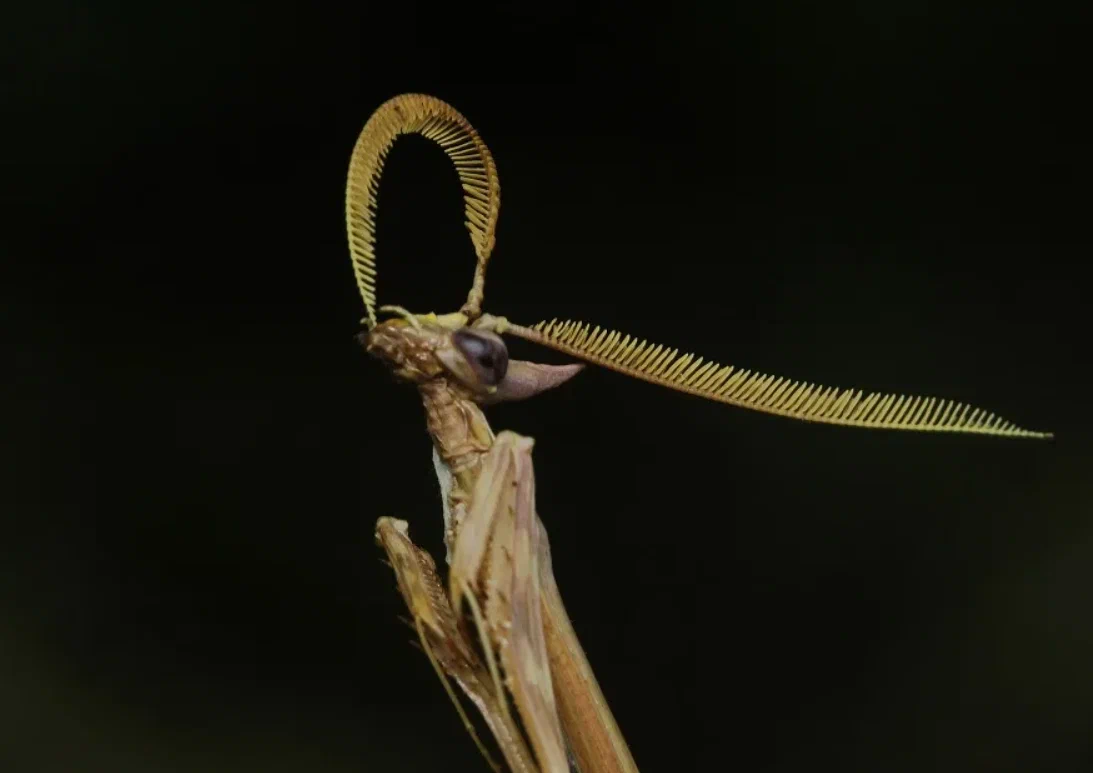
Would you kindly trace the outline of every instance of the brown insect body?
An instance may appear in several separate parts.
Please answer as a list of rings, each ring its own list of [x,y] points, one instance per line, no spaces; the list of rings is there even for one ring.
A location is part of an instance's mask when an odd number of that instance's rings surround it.
[[[354,149],[347,186],[347,225],[355,275],[366,309],[364,348],[389,366],[397,377],[416,385],[422,397],[443,503],[449,569],[446,590],[430,557],[411,543],[406,522],[384,517],[377,521],[376,537],[389,556],[424,649],[475,742],[497,771],[448,680],[453,679],[483,716],[511,770],[569,773],[569,754],[583,773],[636,773],[637,769],[569,621],[552,571],[547,533],[535,510],[532,440],[504,430],[495,436],[480,406],[533,396],[568,381],[583,365],[550,366],[511,360],[500,336],[506,332],[627,375],[707,399],[800,420],[877,429],[986,434],[1007,437],[1050,437],[1049,433],[1028,431],[998,416],[952,401],[836,389],[720,365],[606,329],[575,322],[543,322],[527,328],[481,312],[486,268],[493,247],[501,195],[496,168],[485,144],[462,115],[433,96],[407,94],[388,101],[370,117]],[[478,259],[471,289],[458,313],[414,315],[399,307],[376,307],[375,210],[379,178],[388,150],[398,136],[411,131],[437,141],[453,162],[463,187],[466,223]],[[376,312],[392,312],[393,317],[380,322]],[[509,704],[518,711],[521,724],[515,722]],[[470,640],[475,634],[482,654]]]
[[[400,590],[413,613],[423,646],[445,684],[449,675],[483,715],[511,769],[560,773],[569,769],[552,678],[552,667],[564,674],[592,674],[557,595],[553,611],[541,610],[544,586],[557,594],[553,576],[541,577],[541,570],[550,571],[546,533],[534,509],[534,484],[530,463],[531,440],[507,432],[497,441],[478,403],[516,395],[515,400],[548,389],[571,377],[579,368],[510,362],[504,345],[485,320],[481,328],[458,326],[460,314],[438,320],[434,315],[406,316],[376,324],[361,340],[368,352],[387,363],[398,377],[418,385],[445,498],[445,537],[451,567],[446,595],[431,558],[411,543],[405,522],[380,518],[376,536],[392,560]],[[477,657],[463,613],[471,607],[486,662]],[[521,732],[508,711],[506,691],[523,719]],[[469,720],[460,708],[466,726],[489,759]],[[559,631],[547,635],[544,620]],[[597,725],[594,714],[585,721]]]

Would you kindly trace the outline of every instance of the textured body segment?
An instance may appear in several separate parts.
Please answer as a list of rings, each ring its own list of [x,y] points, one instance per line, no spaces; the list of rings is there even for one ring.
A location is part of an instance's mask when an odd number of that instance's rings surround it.
[[[493,433],[479,406],[462,393],[457,385],[443,378],[422,385],[420,389],[426,415],[426,424],[433,441],[434,464],[444,499],[445,541],[450,562],[452,557],[457,535],[462,529],[473,488],[481,473],[482,460],[493,444]]]

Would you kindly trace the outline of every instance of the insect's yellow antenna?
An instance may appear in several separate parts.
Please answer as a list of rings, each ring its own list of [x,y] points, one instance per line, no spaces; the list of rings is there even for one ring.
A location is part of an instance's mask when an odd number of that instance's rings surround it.
[[[376,324],[376,290],[377,272],[375,243],[377,199],[380,179],[386,158],[395,140],[403,134],[416,133],[436,142],[453,162],[463,189],[465,220],[477,258],[477,263],[471,290],[461,311],[472,320],[481,314],[486,267],[494,244],[500,204],[500,187],[495,165],[488,148],[467,120],[447,103],[433,97],[419,94],[404,94],[387,101],[374,112],[360,133],[352,154],[346,188],[346,219],[348,239],[356,281],[366,308],[367,324],[370,328]]]
[[[615,371],[671,389],[739,407],[800,420],[865,428],[962,433],[1011,437],[1051,439],[1052,433],[1027,430],[997,415],[952,400],[878,393],[863,394],[861,390],[833,388],[722,365],[613,331],[579,322],[554,320],[541,322],[530,328],[506,322],[504,331]]]

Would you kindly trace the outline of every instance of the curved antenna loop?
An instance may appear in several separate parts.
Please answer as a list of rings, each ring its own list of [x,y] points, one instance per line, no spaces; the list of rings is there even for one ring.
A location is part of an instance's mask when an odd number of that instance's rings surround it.
[[[359,135],[351,156],[346,189],[346,226],[354,273],[366,310],[365,321],[369,329],[376,324],[376,285],[377,275],[375,241],[377,197],[379,182],[387,155],[398,136],[415,133],[437,142],[454,164],[464,193],[466,225],[477,256],[477,263],[472,287],[461,311],[470,320],[480,317],[486,266],[493,248],[500,204],[500,187],[495,164],[487,147],[467,120],[451,106],[437,98],[421,94],[403,94],[387,101],[372,114]]]

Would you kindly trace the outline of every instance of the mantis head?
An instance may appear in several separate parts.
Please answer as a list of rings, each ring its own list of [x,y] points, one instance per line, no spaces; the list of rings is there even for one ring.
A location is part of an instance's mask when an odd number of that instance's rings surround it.
[[[557,366],[510,359],[507,347],[495,328],[503,326],[503,320],[487,316],[468,326],[465,314],[434,315],[413,315],[398,307],[381,307],[380,311],[393,311],[396,316],[378,323],[358,337],[366,351],[390,366],[397,377],[415,384],[421,384],[440,378],[458,383],[473,401],[485,404],[525,399],[559,385],[570,379],[584,367],[581,363]]]

